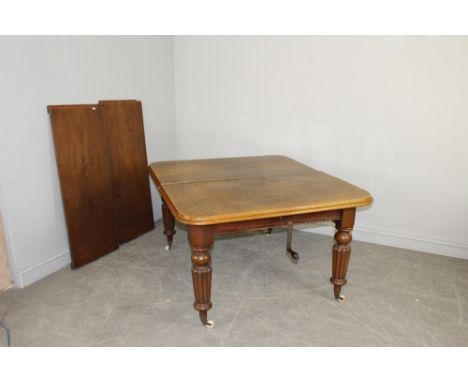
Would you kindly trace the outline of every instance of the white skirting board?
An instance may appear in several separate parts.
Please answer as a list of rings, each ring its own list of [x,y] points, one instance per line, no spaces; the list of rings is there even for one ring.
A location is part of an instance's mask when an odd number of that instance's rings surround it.
[[[468,245],[464,244],[439,241],[424,238],[420,238],[413,236],[395,232],[382,231],[365,228],[356,227],[353,231],[353,240],[355,240],[418,251],[459,258],[468,259]],[[70,255],[68,251],[42,263],[18,272],[15,282],[17,287],[25,287],[70,264]],[[334,234],[334,227],[322,225],[317,227],[303,229],[304,231],[331,236]],[[155,221],[162,219],[162,213],[160,208],[153,211]],[[300,229],[300,225],[295,227]]]
[[[383,245],[429,253],[446,256],[467,259],[468,261],[468,244],[456,243],[441,241],[418,237],[402,233],[377,230],[362,227],[355,227],[352,232],[353,240],[355,240]],[[334,234],[335,230],[333,226],[323,226],[302,229],[305,231],[330,236]],[[296,227],[300,230],[300,225]]]
[[[15,278],[15,286],[20,288],[28,286],[41,279],[69,265],[70,263],[70,255],[69,251],[52,258],[39,264],[33,266],[24,270],[20,270]]]
[[[18,271],[15,280],[15,286],[21,288],[25,287],[32,284],[37,281],[69,265],[71,261],[69,251],[67,251],[46,261],[23,270]],[[162,219],[162,214],[161,209],[157,209],[153,211],[155,221]]]
[[[158,209],[153,210],[153,218],[155,222],[162,219],[162,212],[161,208],[156,208]]]

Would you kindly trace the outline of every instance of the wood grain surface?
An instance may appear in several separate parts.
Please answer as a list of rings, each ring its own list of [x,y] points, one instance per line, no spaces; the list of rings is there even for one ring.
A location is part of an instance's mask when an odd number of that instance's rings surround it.
[[[181,222],[192,225],[205,225],[258,219],[364,206],[372,203],[372,197],[368,192],[339,179],[308,167],[287,157],[278,156],[213,159],[202,160],[157,162],[150,165],[149,172],[172,213]]]
[[[97,258],[118,248],[118,230],[114,214],[113,201],[113,191],[110,150],[104,129],[98,105],[73,105],[69,106],[48,106],[50,115],[57,163],[68,233],[73,268],[89,263]]]
[[[112,160],[113,189],[119,240],[121,242],[127,242],[153,229],[154,224],[148,174],[147,169],[148,164],[146,150],[141,101],[125,100],[127,101],[100,101],[99,104],[101,109],[104,126],[108,139]]]

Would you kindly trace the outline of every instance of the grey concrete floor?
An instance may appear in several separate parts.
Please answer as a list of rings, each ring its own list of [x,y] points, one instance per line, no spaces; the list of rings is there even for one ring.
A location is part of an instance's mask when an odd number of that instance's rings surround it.
[[[202,327],[192,306],[193,300],[189,250],[186,232],[179,227],[170,253],[164,251],[165,240],[160,222],[156,229],[95,262],[77,270],[64,269],[24,289],[12,289],[0,294],[0,315],[11,330],[13,346],[468,346],[468,261],[359,242],[354,242],[348,274],[348,284],[342,289],[347,298],[342,304],[334,300],[330,283],[332,238],[299,231],[294,232],[293,246],[302,256],[297,266],[284,255],[285,231],[275,230],[271,236],[255,233],[217,237],[213,253],[213,307],[208,317],[216,322],[213,329]],[[0,346],[6,343],[0,332]]]

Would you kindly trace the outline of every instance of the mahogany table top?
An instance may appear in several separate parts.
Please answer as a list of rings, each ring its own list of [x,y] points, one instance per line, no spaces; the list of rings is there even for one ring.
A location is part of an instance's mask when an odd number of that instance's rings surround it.
[[[175,218],[181,222],[192,225],[206,225],[276,217],[364,206],[372,203],[372,197],[368,192],[349,183],[314,169],[284,156],[258,156],[248,157],[154,162],[149,167],[149,172]]]

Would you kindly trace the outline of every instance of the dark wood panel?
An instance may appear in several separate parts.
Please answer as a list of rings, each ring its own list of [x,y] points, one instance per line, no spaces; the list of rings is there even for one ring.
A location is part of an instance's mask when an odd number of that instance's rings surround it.
[[[125,242],[133,239],[140,235],[154,229],[154,223],[151,200],[149,180],[147,169],[148,164],[147,159],[141,101],[100,101],[104,125],[110,146],[113,166],[113,178],[116,214],[120,242]]]
[[[79,267],[93,260],[118,248],[118,235],[113,204],[111,161],[107,139],[102,122],[102,118],[98,105],[74,105],[72,106],[49,106],[48,110],[50,115],[59,176],[67,226],[73,268]]]

